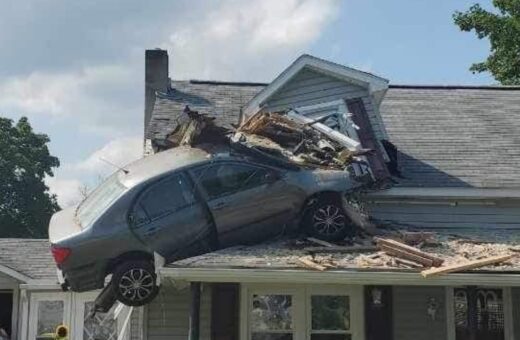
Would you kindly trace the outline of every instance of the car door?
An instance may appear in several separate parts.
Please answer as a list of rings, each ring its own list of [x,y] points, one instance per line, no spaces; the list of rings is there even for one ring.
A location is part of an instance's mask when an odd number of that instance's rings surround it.
[[[189,180],[185,174],[177,173],[160,180],[147,187],[138,197],[133,207],[130,217],[131,228],[140,239],[154,251],[165,257],[169,261],[203,252],[205,243],[209,238],[213,227],[206,207],[197,197]]]
[[[291,190],[283,180],[280,172],[272,169],[240,162],[222,162],[195,169],[192,173],[193,178],[205,196],[215,224],[217,229],[220,245],[225,246],[240,244],[254,243],[283,231],[285,222],[293,218],[295,207],[291,198]]]

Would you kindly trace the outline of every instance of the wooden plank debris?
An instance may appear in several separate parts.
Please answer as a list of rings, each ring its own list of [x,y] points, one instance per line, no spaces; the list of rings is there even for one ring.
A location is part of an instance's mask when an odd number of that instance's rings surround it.
[[[330,247],[308,247],[303,250],[306,251],[310,253],[350,253],[365,252],[369,252],[376,251],[378,247],[372,246],[334,246]]]
[[[311,237],[307,237],[307,240],[316,244],[326,247],[335,247],[336,245],[326,241]]]
[[[475,260],[437,268],[432,268],[422,271],[421,275],[426,278],[433,276],[462,271],[474,269],[493,264],[497,264],[508,260],[514,257],[514,254],[495,256],[477,260]]]
[[[444,260],[431,254],[425,252],[397,241],[390,239],[385,239],[376,237],[374,239],[380,249],[386,252],[391,255],[399,257],[419,263],[425,266],[432,266],[437,267],[441,266]]]
[[[328,268],[324,266],[320,264],[319,264],[308,258],[303,257],[299,257],[301,258],[298,258],[299,263],[308,268],[320,271],[323,271],[327,269]]]

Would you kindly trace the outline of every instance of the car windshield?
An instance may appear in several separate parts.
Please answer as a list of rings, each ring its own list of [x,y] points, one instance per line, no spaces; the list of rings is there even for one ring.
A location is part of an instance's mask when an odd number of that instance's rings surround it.
[[[76,213],[76,216],[81,226],[85,227],[91,224],[96,218],[100,216],[103,211],[127,189],[123,184],[119,182],[118,175],[118,171],[110,176],[107,180],[100,185],[91,193],[87,197],[79,206]]]

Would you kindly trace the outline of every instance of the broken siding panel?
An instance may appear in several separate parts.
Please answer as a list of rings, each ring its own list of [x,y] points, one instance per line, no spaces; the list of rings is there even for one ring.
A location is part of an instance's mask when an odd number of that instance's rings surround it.
[[[514,339],[520,339],[520,288],[513,288],[512,291],[512,298],[513,320],[513,329]]]
[[[497,201],[477,204],[479,203],[474,202],[470,204],[463,202],[447,201],[443,201],[420,204],[396,202],[390,202],[378,201],[377,203],[373,202],[368,205],[369,212],[373,218],[389,223],[397,224],[405,226],[413,226],[425,228],[460,229],[520,229],[520,202],[509,202],[509,203]]]
[[[447,339],[447,334],[445,296],[445,287],[431,287],[425,286],[421,287],[395,286],[393,289],[393,307],[394,329],[394,339],[405,340],[440,340]],[[430,298],[434,298],[438,302],[438,306],[435,321],[427,314],[427,303]]]
[[[189,330],[190,300],[190,291],[188,288],[180,290],[167,286],[163,286],[157,297],[148,306],[146,322],[147,324],[147,340],[184,340],[188,338]],[[200,323],[200,340],[210,340],[211,306],[211,290],[209,285],[203,285],[203,290],[201,296]]]
[[[365,88],[339,80],[335,78],[318,73],[314,71],[304,69],[284,86],[271,98],[266,103],[266,110],[271,111],[278,111],[287,109],[318,104],[338,100],[360,98],[363,100],[371,125],[377,138],[384,138],[384,134],[380,124],[381,120],[378,116],[368,92]]]

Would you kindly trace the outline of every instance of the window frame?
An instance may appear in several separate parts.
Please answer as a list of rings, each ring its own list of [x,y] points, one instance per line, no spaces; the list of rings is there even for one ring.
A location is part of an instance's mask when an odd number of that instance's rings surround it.
[[[476,287],[480,288],[502,290],[502,295],[504,315],[504,340],[514,340],[513,321],[512,292],[511,287],[481,286]],[[466,288],[466,286],[450,286],[445,289],[446,312],[447,320],[447,340],[456,340],[455,314],[454,297],[454,292],[456,288]]]
[[[195,172],[205,168],[208,168],[214,166],[229,165],[250,166],[248,167],[264,170],[268,172],[275,173],[277,177],[281,177],[280,172],[276,170],[269,167],[259,165],[255,163],[251,163],[234,160],[227,160],[225,161],[211,162],[189,169],[188,172],[190,178],[194,185],[201,194],[206,201],[210,201],[223,198],[223,197],[230,196],[243,191],[239,191],[241,190],[230,192],[213,197],[210,196],[203,184],[199,182],[195,173]],[[252,187],[247,189],[248,190],[254,189],[262,185],[269,184],[267,182],[260,185]]]
[[[250,315],[253,295],[292,295],[293,317],[293,340],[310,340],[312,332],[311,297],[317,295],[340,296],[349,296],[350,320],[350,330],[346,331],[326,331],[327,334],[350,334],[353,340],[365,340],[364,323],[364,303],[363,286],[355,285],[324,285],[320,286],[300,284],[302,285],[273,285],[251,284],[241,284],[241,302],[240,339],[252,340],[252,331],[250,323],[251,320]]]
[[[143,207],[140,207],[144,212],[147,218],[144,222],[138,223],[133,221],[132,217],[136,208],[140,203],[144,196],[157,185],[163,182],[170,180],[175,176],[179,176],[186,181],[187,184],[193,186],[193,182],[190,177],[186,173],[185,171],[175,171],[156,180],[139,189],[139,193],[133,199],[127,212],[127,220],[131,228],[138,228],[154,222],[159,219],[198,203],[201,201],[194,185],[195,192],[193,192],[193,201],[185,204],[176,208],[167,214],[164,214],[159,217],[151,219],[146,211]]]

